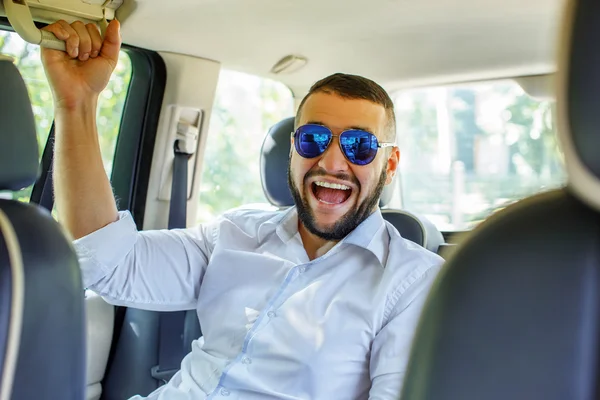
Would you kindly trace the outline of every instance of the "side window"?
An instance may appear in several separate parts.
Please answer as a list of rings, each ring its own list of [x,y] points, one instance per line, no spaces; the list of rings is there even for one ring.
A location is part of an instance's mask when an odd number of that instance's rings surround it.
[[[403,91],[393,94],[398,123],[398,142],[401,152],[401,195],[403,208],[428,216],[441,230],[456,231],[469,229],[491,214],[524,197],[565,185],[566,179],[561,153],[558,148],[553,103],[530,98],[515,81],[496,81],[491,82]]]
[[[46,144],[53,121],[53,98],[40,59],[40,50],[39,46],[28,44],[15,33],[0,30],[0,53],[13,57],[16,65],[24,79],[28,89],[36,122],[40,157]],[[99,138],[105,170],[110,175],[120,123],[132,71],[131,63],[129,57],[125,52],[121,51],[117,67],[106,89],[101,95],[99,100],[97,120]],[[32,187],[29,187],[9,196],[28,202]]]
[[[269,207],[262,189],[259,164],[261,144],[269,128],[283,119],[295,115],[292,92],[282,83],[232,71],[222,70],[220,75],[213,107],[206,146],[200,192],[200,205],[198,211],[198,222],[205,222],[230,209],[244,205],[260,207]]]

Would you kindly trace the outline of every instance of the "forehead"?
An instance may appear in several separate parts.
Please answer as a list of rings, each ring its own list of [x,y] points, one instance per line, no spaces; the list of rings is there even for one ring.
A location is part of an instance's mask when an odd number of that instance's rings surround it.
[[[386,114],[383,106],[364,99],[349,99],[333,94],[319,92],[313,94],[308,97],[301,111],[299,124],[302,125],[310,122],[323,124],[331,129],[335,132],[347,129],[360,127],[374,133],[378,136],[383,133],[386,125]]]

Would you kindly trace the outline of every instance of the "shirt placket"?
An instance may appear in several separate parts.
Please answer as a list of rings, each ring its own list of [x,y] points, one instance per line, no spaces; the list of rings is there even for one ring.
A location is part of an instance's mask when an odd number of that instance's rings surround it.
[[[237,399],[238,395],[227,387],[227,377],[231,369],[243,366],[247,367],[252,364],[252,359],[248,354],[248,348],[253,339],[260,330],[277,318],[279,308],[291,294],[295,292],[295,285],[300,277],[304,275],[312,263],[306,263],[297,265],[290,269],[279,289],[271,298],[254,323],[247,333],[241,351],[238,355],[225,369],[222,374],[218,384],[214,391],[206,399],[223,398],[231,399],[233,398]]]

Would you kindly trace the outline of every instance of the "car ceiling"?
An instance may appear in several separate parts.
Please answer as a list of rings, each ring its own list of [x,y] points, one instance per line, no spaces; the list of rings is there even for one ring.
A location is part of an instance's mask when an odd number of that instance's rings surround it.
[[[226,68],[281,80],[296,91],[302,92],[316,80],[334,72],[362,74],[388,86],[408,86],[431,81],[438,82],[548,73],[555,70],[554,58],[563,0],[301,0],[138,0],[135,9],[123,24],[123,37],[126,42],[142,47],[188,54],[219,61]],[[269,71],[277,61],[288,54],[299,54],[308,58],[308,65],[299,71],[291,74],[273,75]]]
[[[155,50],[187,54],[217,61],[225,68],[276,79],[285,83],[298,95],[302,95],[313,82],[333,72],[355,73],[369,77],[390,88],[481,79],[546,74],[555,71],[556,46],[564,0],[296,0],[125,0],[127,6],[118,15],[123,21],[122,36],[126,43]],[[276,75],[270,73],[272,66],[283,57],[290,54],[302,55],[308,59],[308,64],[298,72]]]

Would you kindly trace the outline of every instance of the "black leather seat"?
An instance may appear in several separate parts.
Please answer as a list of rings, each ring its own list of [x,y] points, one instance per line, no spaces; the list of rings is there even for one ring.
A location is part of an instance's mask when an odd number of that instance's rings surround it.
[[[294,130],[294,118],[290,117],[283,120],[271,128],[264,140],[261,151],[261,173],[263,190],[268,201],[276,207],[288,207],[294,204],[292,196],[288,188],[286,171],[288,167],[290,150],[290,135]],[[444,239],[440,231],[426,218],[401,210],[385,208],[389,203],[393,194],[393,185],[387,185],[382,194],[380,201],[383,217],[400,231],[401,236],[418,244],[433,252],[437,252],[440,245],[444,243]]]
[[[0,202],[0,393],[13,400],[47,399],[82,400],[85,395],[85,336],[83,291],[77,258],[62,230],[49,213],[37,206],[2,198]],[[9,59],[0,57],[0,191],[15,191],[34,183],[38,172],[38,148],[33,114],[26,87],[17,69]]]
[[[598,109],[600,101],[600,3],[594,0],[573,1],[574,11],[562,33],[569,36],[562,55],[567,57],[559,67],[558,91],[559,129],[569,178],[567,188],[535,196],[518,203],[493,216],[474,230],[447,262],[432,290],[423,312],[404,382],[402,400],[481,400],[532,400],[589,400],[599,398],[600,278],[600,116]]]

